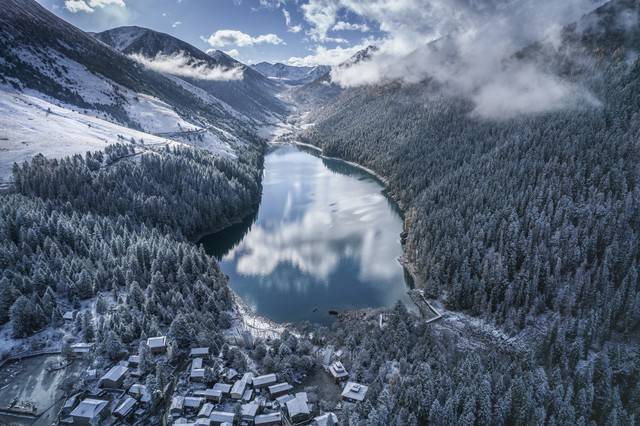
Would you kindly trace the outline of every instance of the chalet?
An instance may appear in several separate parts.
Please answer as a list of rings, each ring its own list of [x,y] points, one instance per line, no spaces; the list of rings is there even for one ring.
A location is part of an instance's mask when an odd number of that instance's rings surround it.
[[[80,402],[80,403],[70,414],[73,419],[73,425],[90,425],[99,424],[108,414],[107,408],[109,404],[108,401],[88,398],[87,398]]]
[[[277,379],[275,374],[269,374],[265,375],[259,376],[253,378],[252,383],[253,381],[253,387],[257,389],[263,388],[272,385],[276,383]]]
[[[160,336],[147,339],[147,345],[150,349],[152,353],[157,354],[166,352],[166,336]]]
[[[298,392],[294,398],[286,402],[286,406],[287,412],[292,423],[296,423],[308,420],[311,414],[311,410],[308,404],[308,397],[306,392]]]
[[[222,383],[215,383],[213,387],[213,390],[217,390],[221,392],[222,396],[228,395],[230,393],[231,389],[231,385]]]
[[[260,408],[260,404],[255,401],[241,405],[241,420],[246,422],[251,423],[255,420],[256,415],[257,415]]]
[[[151,400],[151,395],[146,386],[147,385],[137,383],[130,386],[128,394],[132,396],[142,403],[149,403]]]
[[[114,416],[124,421],[130,417],[133,413],[137,402],[133,397],[127,396],[117,407],[113,412]]]
[[[139,366],[140,360],[140,356],[138,355],[130,355],[128,359],[128,366],[133,368],[137,368]]]
[[[333,413],[325,413],[325,414],[318,416],[314,418],[311,424],[313,426],[337,426],[338,424],[338,420],[337,416]]]
[[[222,397],[222,393],[220,390],[214,389],[204,389],[202,390],[198,390],[194,391],[194,395],[196,396],[203,397],[206,401],[218,403],[221,401]]]
[[[202,407],[198,413],[198,417],[201,418],[209,418],[215,406],[211,403],[205,403]]]
[[[272,398],[276,398],[277,397],[285,394],[294,388],[291,385],[285,382],[283,382],[278,384],[272,385],[268,387],[269,394],[270,394]]]
[[[259,415],[255,417],[254,424],[256,426],[265,426],[282,425],[282,418],[281,413],[277,412],[278,413],[271,413]]]
[[[121,387],[127,372],[128,368],[124,366],[120,365],[115,365],[104,375],[100,378],[99,382],[99,386],[103,388],[119,388]]]
[[[343,380],[346,380],[349,376],[349,374],[340,361],[335,361],[329,366],[328,370],[335,382],[338,383]]]
[[[345,386],[341,395],[343,400],[351,402],[358,402],[363,401],[366,395],[369,386],[362,385],[354,382],[348,382]]]
[[[207,347],[201,347],[197,348],[192,348],[190,351],[190,355],[189,353],[190,358],[205,358],[209,356],[209,348]]]
[[[172,399],[170,409],[170,414],[175,417],[176,416],[182,415],[182,414],[184,410],[184,399],[186,399],[182,396],[173,396]]]
[[[213,411],[209,417],[214,425],[221,425],[227,423],[233,424],[235,419],[235,414],[231,412]]]
[[[184,397],[184,408],[191,411],[198,412],[203,404],[204,402],[204,398],[200,397],[193,397],[186,396],[188,397]]]

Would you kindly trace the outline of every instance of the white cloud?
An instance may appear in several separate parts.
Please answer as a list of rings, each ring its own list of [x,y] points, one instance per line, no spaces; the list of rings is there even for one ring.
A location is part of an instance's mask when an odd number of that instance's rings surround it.
[[[343,63],[356,53],[369,45],[371,40],[366,41],[357,45],[349,47],[344,47],[338,46],[334,48],[330,48],[320,45],[316,46],[313,54],[302,57],[290,57],[287,61],[288,65],[301,66],[329,65],[334,66]]]
[[[234,58],[236,58],[240,56],[240,52],[236,49],[229,49],[231,50],[224,51],[224,53]]]
[[[172,28],[175,28],[182,24],[182,22],[181,21],[177,21],[172,24]]]
[[[128,56],[146,67],[155,71],[166,73],[178,76],[204,80],[227,81],[243,79],[243,72],[241,68],[236,68],[210,67],[206,62],[193,59],[182,51],[174,55],[165,55],[159,54],[152,58],[137,54]]]
[[[218,30],[207,38],[202,37],[201,39],[213,47],[219,48],[229,46],[240,46],[238,47],[250,46],[263,43],[277,45],[286,43],[275,34],[265,34],[254,37],[240,31],[234,30]]]
[[[367,24],[362,24],[350,23],[343,21],[338,21],[331,29],[334,31],[343,31],[347,30],[365,32],[371,31]]]
[[[81,12],[88,13],[93,13],[96,8],[104,8],[110,6],[126,7],[125,0],[64,0],[65,8],[69,11],[73,13]]]
[[[299,25],[292,25],[290,14],[284,7],[282,10],[285,19],[285,23],[289,32],[296,33],[300,32],[303,28]]]

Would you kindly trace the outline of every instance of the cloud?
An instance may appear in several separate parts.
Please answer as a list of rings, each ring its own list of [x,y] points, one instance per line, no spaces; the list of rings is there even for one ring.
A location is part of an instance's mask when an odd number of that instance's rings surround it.
[[[65,0],[64,4],[66,9],[72,13],[84,12],[85,13],[93,13],[96,8],[104,8],[110,6],[126,7],[125,0]]]
[[[182,22],[181,21],[177,21],[172,24],[172,28],[175,28],[182,24]]]
[[[130,58],[142,64],[146,67],[152,70],[177,76],[203,80],[223,81],[240,80],[243,78],[243,70],[239,68],[210,67],[206,62],[193,59],[182,51],[174,55],[165,55],[159,54],[152,58],[137,54],[129,55]]]
[[[348,30],[355,31],[366,32],[371,31],[367,24],[362,24],[350,23],[343,21],[339,21],[330,28],[334,31],[344,31]]]
[[[218,30],[207,38],[203,38],[201,39],[213,47],[218,48],[229,46],[240,46],[238,47],[251,46],[257,44],[272,44],[274,45],[285,44],[283,40],[274,34],[265,34],[254,37],[240,31],[234,30]]]
[[[299,25],[292,25],[290,14],[284,7],[282,10],[285,19],[285,23],[289,32],[296,33],[300,32],[303,28]]]
[[[405,0],[394,2],[379,0],[311,0],[305,16],[313,26],[318,38],[326,37],[326,31],[333,26],[339,10],[346,9],[371,22],[376,22],[386,35],[372,59],[347,67],[333,68],[332,81],[347,87],[396,81],[414,83],[430,78],[434,79],[457,95],[471,99],[475,104],[474,114],[488,119],[528,113],[540,113],[582,104],[597,104],[597,100],[584,89],[551,73],[543,64],[509,61],[515,52],[533,41],[552,38],[559,33],[558,29],[599,5],[603,0],[496,0],[492,2],[478,2],[474,0]],[[328,14],[318,9],[327,2],[334,4],[324,10],[337,11]]]
[[[240,56],[240,52],[236,49],[229,49],[231,50],[224,51],[224,53],[234,58],[236,58]]]
[[[374,41],[366,39],[360,44],[348,47],[344,47],[338,46],[334,48],[328,48],[322,45],[317,45],[314,50],[313,54],[302,57],[290,57],[287,61],[288,65],[301,66],[332,65],[331,66],[338,65],[346,61],[360,50],[364,49]]]

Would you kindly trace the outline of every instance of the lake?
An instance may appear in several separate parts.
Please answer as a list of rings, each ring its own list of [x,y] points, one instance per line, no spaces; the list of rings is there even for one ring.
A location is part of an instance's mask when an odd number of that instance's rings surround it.
[[[230,279],[230,286],[254,312],[277,322],[296,322],[305,320],[328,325],[335,319],[328,312],[371,307],[391,307],[399,300],[409,304],[403,266],[397,261],[402,252],[401,240],[402,220],[399,209],[384,193],[384,188],[377,179],[364,171],[339,160],[324,159],[311,150],[293,145],[277,145],[271,147],[265,158],[262,199],[257,213],[243,222],[200,240],[206,251],[220,260],[220,267]]]

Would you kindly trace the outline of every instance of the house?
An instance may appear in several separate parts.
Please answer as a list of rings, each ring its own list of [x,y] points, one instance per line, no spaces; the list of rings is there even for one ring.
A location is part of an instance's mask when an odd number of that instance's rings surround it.
[[[222,397],[222,393],[220,390],[214,389],[205,389],[203,390],[198,390],[194,391],[194,395],[196,396],[203,397],[206,401],[219,403],[221,401]]]
[[[252,400],[254,395],[254,393],[253,389],[246,389],[242,397],[242,401],[248,402]]]
[[[229,368],[224,375],[224,376],[227,381],[231,381],[232,380],[239,375],[238,371],[232,368]]]
[[[222,396],[228,395],[230,393],[231,389],[231,385],[222,383],[217,383],[213,385],[213,390],[217,390],[221,392]]]
[[[149,338],[147,340],[147,345],[150,349],[152,353],[157,354],[163,353],[166,352],[166,336],[157,336],[159,337],[155,337]]]
[[[307,420],[311,414],[311,410],[308,404],[308,397],[306,392],[298,392],[294,398],[286,402],[286,406],[287,412],[292,423],[296,423]]]
[[[343,400],[351,402],[358,402],[363,401],[366,395],[367,389],[368,391],[368,386],[363,385],[353,382],[348,382],[345,386],[341,395]]]
[[[74,319],[74,312],[72,311],[66,311],[63,315],[63,320],[68,321],[73,321]]]
[[[173,396],[172,399],[170,409],[170,414],[173,416],[178,416],[182,414],[184,410],[184,397],[182,396]]]
[[[194,358],[191,364],[191,369],[202,369],[203,367],[203,359],[201,358]]]
[[[205,369],[201,368],[199,369],[192,369],[190,373],[190,380],[196,382],[200,382],[204,380],[205,374]]]
[[[75,394],[68,398],[65,402],[62,408],[62,414],[66,416],[70,414],[70,413],[75,407],[79,400],[80,394]]]
[[[202,407],[198,413],[198,417],[201,418],[209,418],[215,406],[211,403],[205,403]]]
[[[275,374],[269,374],[265,375],[259,376],[253,378],[252,383],[253,381],[253,387],[257,389],[263,388],[272,385],[276,383],[277,379]]]
[[[73,419],[73,425],[90,425],[99,424],[108,414],[108,401],[89,398],[87,398],[80,402],[80,403],[70,414]]]
[[[275,399],[279,406],[280,407],[284,408],[285,407],[287,402],[296,397],[290,394],[286,394],[281,396],[280,396]]]
[[[313,426],[337,426],[338,424],[338,420],[337,416],[333,413],[325,413],[324,415],[318,416],[314,418],[311,424]]]
[[[145,404],[151,402],[151,395],[146,386],[147,385],[137,383],[130,386],[128,394],[132,396],[141,402]]]
[[[244,378],[235,382],[230,392],[231,398],[236,399],[240,399],[242,398],[247,386],[247,383]]]
[[[254,402],[249,403],[241,405],[241,420],[249,423],[253,422],[260,408],[260,404],[254,401]]]
[[[121,402],[113,412],[114,416],[122,420],[124,420],[131,416],[136,406],[137,402],[133,397],[127,396],[122,403]]]
[[[204,402],[204,398],[200,397],[184,397],[184,408],[188,410],[194,411],[199,411]]]
[[[81,355],[87,353],[89,353],[92,349],[94,345],[93,343],[75,343],[70,345],[71,349],[71,350],[74,355]]]
[[[346,370],[343,365],[341,361],[335,361],[330,365],[328,370],[331,375],[336,383],[338,383],[342,380],[346,380],[349,376],[349,374]]]
[[[289,384],[285,382],[284,382],[282,383],[281,383],[269,386],[268,389],[269,393],[273,399],[274,398],[280,396],[287,393],[294,388]]]
[[[214,425],[221,425],[227,423],[233,424],[235,418],[235,414],[231,412],[213,411],[209,417]]]
[[[104,375],[103,375],[99,381],[99,386],[103,388],[119,388],[121,387],[128,369],[127,367],[120,365],[115,365]]]
[[[282,425],[282,418],[281,413],[277,412],[278,413],[271,413],[259,415],[255,417],[254,424],[256,426],[263,426]]]
[[[130,355],[128,359],[128,366],[131,367],[138,367],[140,362],[140,356],[138,355]]]
[[[207,347],[200,347],[198,348],[192,348],[190,351],[189,357],[191,358],[195,358],[199,357],[204,358],[209,356],[209,348]]]

